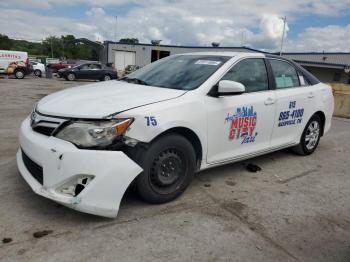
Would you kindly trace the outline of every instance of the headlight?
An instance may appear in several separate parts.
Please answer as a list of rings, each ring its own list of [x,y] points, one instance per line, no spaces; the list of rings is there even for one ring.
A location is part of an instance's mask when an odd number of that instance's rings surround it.
[[[115,139],[124,134],[129,126],[130,126],[133,120],[131,117],[127,119],[120,119],[104,121],[89,122],[85,121],[80,121],[74,122],[65,127],[57,133],[56,137],[67,141],[71,142],[79,147],[85,148],[94,147],[101,147],[111,145]]]

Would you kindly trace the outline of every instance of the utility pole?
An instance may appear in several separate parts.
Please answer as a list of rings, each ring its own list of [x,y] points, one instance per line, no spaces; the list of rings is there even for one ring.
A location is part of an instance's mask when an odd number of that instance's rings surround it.
[[[115,42],[119,42],[117,40],[117,29],[118,23],[117,16],[115,16],[116,21],[115,19],[116,24],[115,25],[114,36]]]
[[[284,24],[283,25],[283,30],[281,42],[280,53],[280,57],[282,54],[283,46],[285,33],[287,18],[285,15],[284,17],[280,18],[282,19]]]
[[[51,44],[51,56],[53,59],[53,46],[52,42],[53,40],[52,37],[50,42]]]

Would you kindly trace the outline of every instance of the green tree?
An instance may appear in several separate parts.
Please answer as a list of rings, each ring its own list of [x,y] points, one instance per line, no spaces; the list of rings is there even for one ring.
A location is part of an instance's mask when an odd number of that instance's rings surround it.
[[[42,46],[44,55],[46,55],[50,57],[59,58],[61,58],[63,55],[63,43],[61,39],[56,36],[51,36],[42,41]]]
[[[9,50],[11,49],[12,44],[12,40],[6,35],[4,35],[0,34],[0,49]]]

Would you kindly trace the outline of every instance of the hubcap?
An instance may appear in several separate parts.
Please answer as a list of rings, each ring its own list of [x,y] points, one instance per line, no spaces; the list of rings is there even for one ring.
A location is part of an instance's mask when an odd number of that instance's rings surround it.
[[[16,74],[18,78],[22,78],[23,76],[23,72],[19,71],[16,73]]]
[[[105,81],[109,81],[111,79],[110,76],[105,76],[104,79]]]
[[[74,78],[75,78],[73,74],[69,74],[68,77],[69,80],[74,80]]]
[[[320,132],[320,127],[318,122],[317,121],[313,121],[309,124],[305,137],[305,144],[307,149],[310,150],[314,149],[318,141],[319,136]]]
[[[157,192],[166,193],[170,192],[181,182],[181,178],[185,171],[185,162],[180,152],[175,149],[168,149],[160,153],[158,157],[154,159],[150,171],[150,181],[152,186]]]

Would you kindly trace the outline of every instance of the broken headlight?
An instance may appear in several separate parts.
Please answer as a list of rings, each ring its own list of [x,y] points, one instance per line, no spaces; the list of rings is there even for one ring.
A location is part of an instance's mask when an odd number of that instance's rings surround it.
[[[81,121],[73,122],[64,128],[56,134],[56,137],[70,142],[81,148],[105,147],[112,144],[114,140],[123,135],[131,124],[133,120],[131,117],[126,119],[120,119],[101,121]]]

